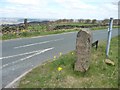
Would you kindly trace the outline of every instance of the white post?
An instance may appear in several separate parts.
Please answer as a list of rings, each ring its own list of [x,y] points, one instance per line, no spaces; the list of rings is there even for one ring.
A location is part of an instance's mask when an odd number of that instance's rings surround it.
[[[106,49],[106,55],[108,58],[109,54],[110,43],[111,39],[112,29],[113,18],[110,18],[109,26],[108,31],[108,37]]]

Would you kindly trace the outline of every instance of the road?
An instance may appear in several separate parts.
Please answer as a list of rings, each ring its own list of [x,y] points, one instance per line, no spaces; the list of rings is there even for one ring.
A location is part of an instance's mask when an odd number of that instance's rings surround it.
[[[62,52],[64,54],[72,50],[75,50],[76,38],[77,32],[71,32],[62,34],[51,35],[40,37],[28,38],[20,39],[5,41],[2,42],[2,57],[0,57],[0,60],[2,60],[2,67],[0,67],[2,71],[2,87],[4,87],[14,80],[22,74],[29,70],[30,69],[36,66],[49,59],[51,59],[55,56],[59,56],[59,53]],[[93,43],[96,40],[103,40],[107,39],[107,30],[100,30],[98,31],[93,31]],[[118,35],[118,30],[114,29],[112,34],[112,38],[113,37]]]

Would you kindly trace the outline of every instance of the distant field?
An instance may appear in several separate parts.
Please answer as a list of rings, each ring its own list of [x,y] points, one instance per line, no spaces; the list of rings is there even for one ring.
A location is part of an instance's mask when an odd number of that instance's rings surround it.
[[[31,25],[33,26],[28,26],[28,30],[35,32],[41,32],[39,31],[43,32],[46,31],[47,27],[44,25]]]
[[[95,26],[98,24],[93,24],[77,23],[63,23],[59,24],[49,24],[51,25],[41,24],[29,25],[27,29],[24,29],[17,31],[18,28],[15,29],[14,27],[13,31],[10,27],[10,30],[6,30],[5,28],[3,32],[6,31],[3,35],[2,38],[2,40],[12,39],[19,38],[31,37],[36,36],[46,35],[53,34],[57,34],[67,32],[79,31],[81,29],[81,25],[83,27],[88,27],[92,30],[95,30],[106,29],[109,27],[107,26]],[[113,28],[117,28],[120,27],[120,26],[113,26]]]
[[[75,26],[73,25],[77,26],[75,25],[80,26],[89,26],[98,25],[96,24],[92,24],[80,23],[63,23],[59,24],[55,24],[58,25],[72,25]]]

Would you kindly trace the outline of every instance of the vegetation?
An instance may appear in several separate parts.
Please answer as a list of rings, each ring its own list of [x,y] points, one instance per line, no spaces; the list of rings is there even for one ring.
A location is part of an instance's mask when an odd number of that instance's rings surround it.
[[[2,40],[13,39],[17,38],[30,37],[44,35],[52,34],[56,34],[66,32],[77,31],[81,28],[91,28],[89,29],[94,30],[107,29],[108,28],[107,24],[109,20],[107,19],[103,20],[103,24],[97,23],[97,20],[96,19],[90,20],[91,19],[81,20],[82,19],[78,20],[80,22],[73,22],[73,20],[71,19],[69,20],[65,19],[61,20],[63,19],[59,20],[55,21],[57,22],[53,22],[39,23],[40,22],[30,24],[26,24],[10,25],[3,25],[2,28],[2,34],[3,32]],[[115,26],[116,24],[112,27],[115,28],[116,28],[120,27],[120,26]],[[25,18],[24,23],[27,23],[27,19],[26,20]],[[114,23],[117,23],[117,20],[115,20]]]
[[[94,27],[90,29],[93,30],[97,30],[108,29],[108,26],[101,26],[103,27],[99,26],[101,27]],[[113,26],[113,28],[120,28],[120,26]]]
[[[110,54],[109,59],[113,61],[115,64],[115,66],[105,64],[104,60],[106,59],[105,53],[106,43],[105,41],[100,42],[97,52],[95,48],[92,48],[92,52],[90,69],[87,72],[83,73],[74,71],[74,64],[76,60],[76,56],[75,51],[69,53],[61,56],[61,52],[60,55],[60,57],[50,61],[46,62],[34,69],[21,79],[21,80],[18,87],[21,88],[118,88],[118,48],[120,44],[118,44],[118,38],[120,39],[120,35],[119,37],[116,37],[111,40]],[[120,84],[120,79],[119,81],[119,86]]]
[[[91,26],[96,25],[98,24],[94,24],[82,23],[61,23],[59,24],[54,24],[57,26],[62,25],[66,25],[79,26]]]
[[[94,24],[98,21],[95,19],[94,19],[92,20],[92,24]]]
[[[0,36],[0,40],[2,40],[2,36]]]
[[[47,28],[46,25],[30,25],[32,26],[28,26],[28,30],[30,30],[32,32],[42,32],[46,31]]]
[[[62,30],[50,31],[39,32],[41,31],[31,32],[28,31],[26,29],[25,32],[20,32],[18,35],[17,33],[5,34],[2,35],[2,40],[12,39],[19,38],[31,37],[36,36],[48,35],[52,34],[56,34],[68,32],[78,31],[78,29],[74,29],[64,30],[66,29]]]

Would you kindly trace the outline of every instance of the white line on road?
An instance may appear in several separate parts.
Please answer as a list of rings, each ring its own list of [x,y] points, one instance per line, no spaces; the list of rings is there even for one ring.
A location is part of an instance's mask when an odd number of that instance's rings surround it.
[[[65,38],[60,38],[62,39],[59,39],[47,41],[36,43],[29,44],[21,46],[15,47],[13,48],[16,49],[25,47],[34,46],[32,45],[36,45],[40,44],[38,45],[48,43],[50,42],[63,40]]]
[[[10,64],[14,64],[25,60],[37,55],[45,52],[51,50],[55,48],[53,46],[52,48],[48,48],[37,52],[33,54],[19,60],[6,64],[1,67],[0,68],[3,68],[10,65]]]
[[[4,57],[0,57],[0,60],[3,59],[11,58],[19,56],[21,56],[34,53],[41,51],[42,50],[35,50],[37,51],[28,52],[20,54],[9,56]]]
[[[20,61],[23,61],[32,57],[45,52],[50,50],[54,48],[53,47],[51,48],[45,49],[32,55],[30,55],[27,57],[20,59]]]

